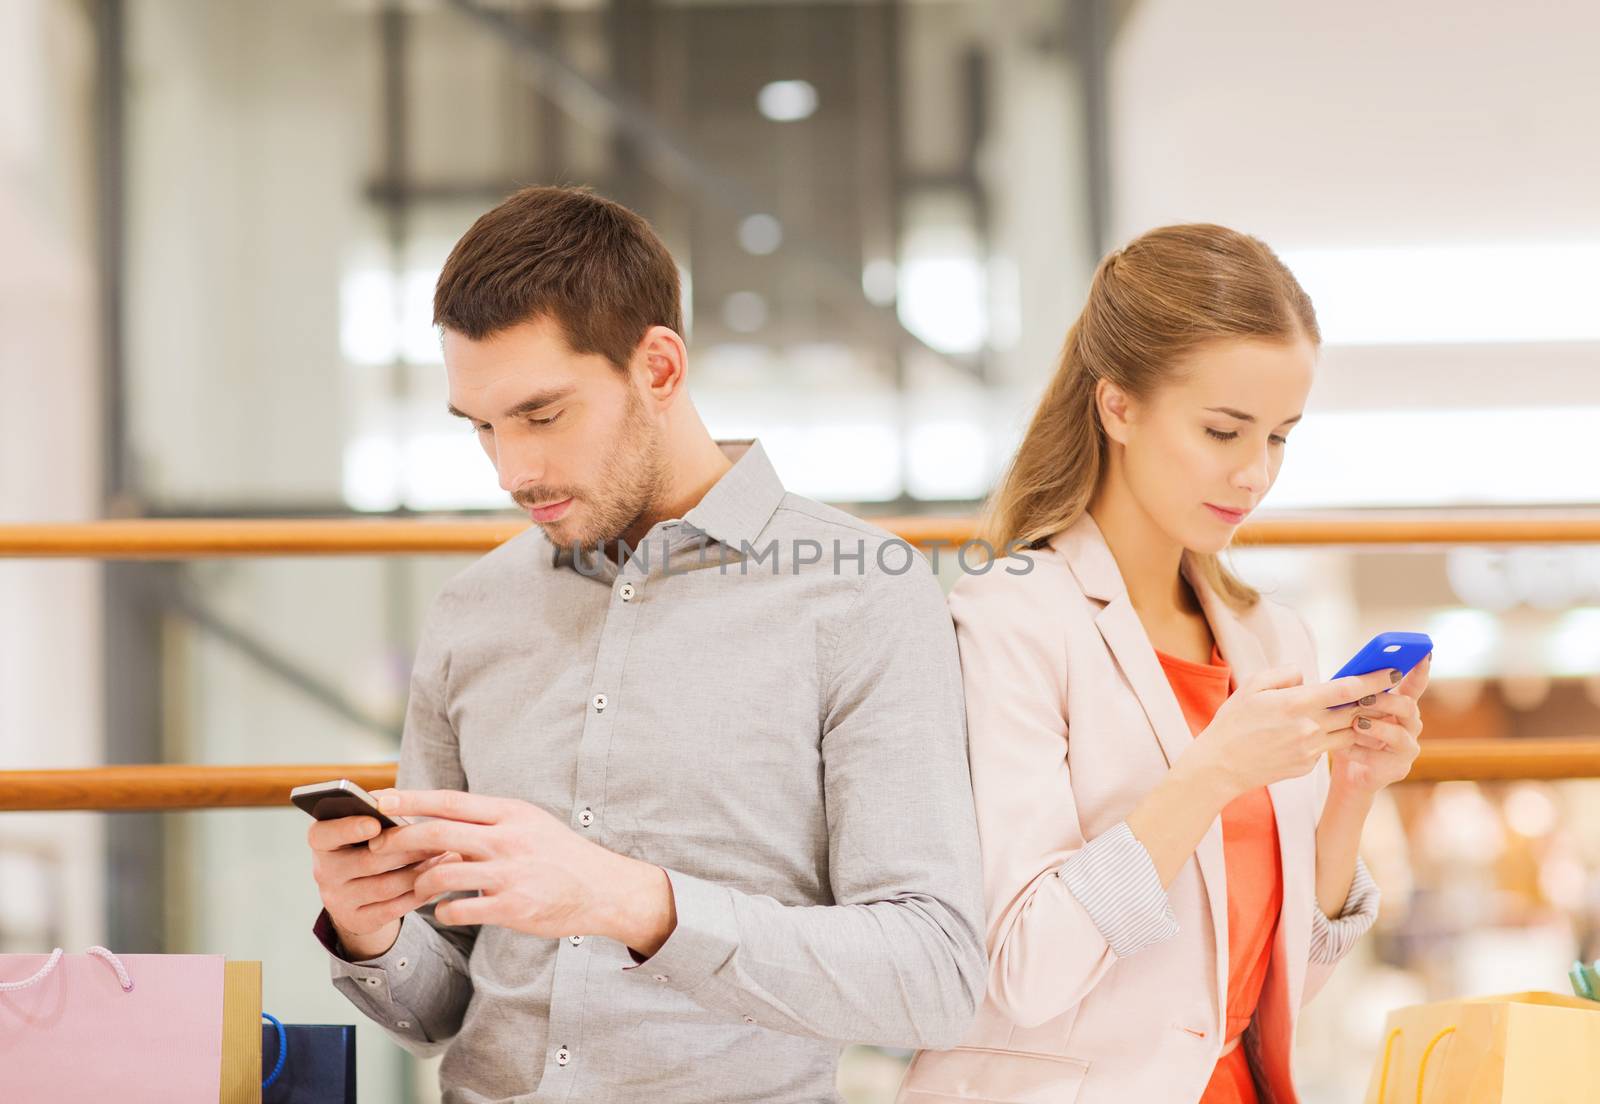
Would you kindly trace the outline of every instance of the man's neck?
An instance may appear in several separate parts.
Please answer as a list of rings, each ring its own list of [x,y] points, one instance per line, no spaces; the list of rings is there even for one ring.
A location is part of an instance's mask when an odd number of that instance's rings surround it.
[[[734,464],[710,435],[701,430],[681,447],[669,453],[667,464],[669,475],[666,487],[658,499],[620,539],[634,548],[657,523],[672,518],[681,518],[697,505]]]

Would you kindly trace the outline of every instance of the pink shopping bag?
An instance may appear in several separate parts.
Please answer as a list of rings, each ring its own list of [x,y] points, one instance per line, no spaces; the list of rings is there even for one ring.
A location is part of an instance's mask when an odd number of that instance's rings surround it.
[[[0,954],[0,1103],[21,1104],[218,1104],[221,1083],[224,983],[223,955],[117,955],[95,946],[85,955]]]

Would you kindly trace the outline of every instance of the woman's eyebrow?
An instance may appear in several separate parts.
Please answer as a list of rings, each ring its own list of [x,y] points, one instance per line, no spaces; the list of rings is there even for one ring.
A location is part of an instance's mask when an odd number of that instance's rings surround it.
[[[1240,420],[1247,423],[1253,423],[1257,420],[1254,415],[1228,407],[1208,407],[1207,411],[1220,413]],[[1280,425],[1291,425],[1297,423],[1304,415],[1297,415],[1292,418],[1287,419]]]

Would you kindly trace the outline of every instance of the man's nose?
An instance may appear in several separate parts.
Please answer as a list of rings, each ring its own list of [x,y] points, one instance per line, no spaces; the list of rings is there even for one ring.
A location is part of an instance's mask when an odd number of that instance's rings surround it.
[[[545,475],[544,457],[540,448],[532,442],[507,440],[497,437],[496,442],[495,464],[501,488],[509,493],[514,493],[520,488],[541,482]]]

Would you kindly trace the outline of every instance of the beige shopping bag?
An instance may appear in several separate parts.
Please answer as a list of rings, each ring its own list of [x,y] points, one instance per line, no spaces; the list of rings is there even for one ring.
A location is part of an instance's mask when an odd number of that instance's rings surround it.
[[[1389,1013],[1384,1046],[1373,1068],[1365,1104],[1591,1104],[1600,1099],[1600,1003],[1549,992],[1527,992],[1409,1006]]]
[[[224,964],[224,991],[220,1104],[262,1104],[262,970],[260,961],[227,960]]]

